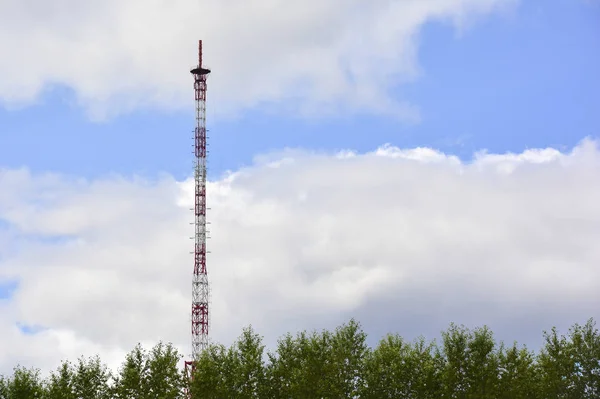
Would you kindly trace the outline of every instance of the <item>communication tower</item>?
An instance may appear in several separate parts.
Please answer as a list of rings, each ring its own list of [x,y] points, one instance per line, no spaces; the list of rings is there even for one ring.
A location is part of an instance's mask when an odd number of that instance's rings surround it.
[[[211,71],[203,66],[202,57],[202,40],[199,40],[199,64],[190,71],[194,79],[195,103],[195,114],[196,124],[194,138],[194,152],[195,156],[194,169],[195,184],[194,219],[194,265],[192,283],[191,323],[192,345],[191,360],[185,362],[185,371],[188,379],[192,378],[195,367],[195,362],[202,351],[207,348],[209,327],[209,285],[206,264],[206,248],[207,228],[206,213],[207,151],[206,108],[207,76]]]

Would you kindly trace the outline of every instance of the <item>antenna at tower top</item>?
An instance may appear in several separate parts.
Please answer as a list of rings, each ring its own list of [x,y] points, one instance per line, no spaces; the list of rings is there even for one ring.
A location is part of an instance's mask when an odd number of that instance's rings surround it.
[[[210,73],[210,69],[204,68],[203,69],[202,62],[202,40],[199,40],[199,61],[197,67],[196,67],[190,71],[192,74],[201,76],[202,75],[206,75]]]

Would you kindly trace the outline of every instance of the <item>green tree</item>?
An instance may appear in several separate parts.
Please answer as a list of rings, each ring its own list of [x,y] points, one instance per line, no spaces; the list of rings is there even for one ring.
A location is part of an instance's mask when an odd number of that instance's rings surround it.
[[[8,399],[8,385],[9,381],[4,376],[0,375],[0,399]]]
[[[598,331],[595,327],[595,322],[591,319],[584,325],[575,324],[569,331],[569,337],[573,358],[574,356],[575,368],[573,394],[582,399],[593,398],[600,398],[600,335]]]
[[[413,344],[407,343],[398,335],[390,335],[381,340],[374,351],[370,351],[366,357],[364,371],[365,384],[361,393],[361,398],[404,398],[427,399],[440,397],[441,382],[440,377],[443,366],[441,356],[434,343],[426,343],[425,338],[420,338]]]
[[[577,367],[572,344],[565,336],[559,335],[555,327],[549,332],[544,332],[545,345],[541,350],[537,360],[540,374],[540,392],[544,398],[553,399],[576,399],[575,390],[575,374]]]
[[[233,397],[233,390],[231,382],[234,379],[230,376],[232,368],[229,362],[227,349],[222,345],[213,345],[209,346],[206,350],[202,352],[196,362],[196,368],[190,386],[190,391],[192,398],[199,399],[215,399]]]
[[[261,337],[255,333],[252,327],[247,327],[242,333],[233,346],[227,349],[221,345],[212,345],[200,355],[196,362],[196,369],[190,387],[190,391],[194,398],[228,398],[241,399],[265,397],[266,388],[266,372],[263,358],[264,348]]]
[[[468,350],[469,342],[471,338],[470,333],[465,327],[451,324],[448,330],[442,333],[443,350],[443,354],[445,362],[443,374],[443,398],[466,398],[469,388],[467,374],[469,369],[468,364]]]
[[[498,357],[496,351],[496,345],[492,332],[486,326],[475,329],[470,335],[467,347],[468,362],[467,367],[467,385],[468,383],[467,397],[475,399],[491,399],[496,398],[498,382]]]
[[[178,368],[178,364],[182,357],[174,347],[170,344],[158,343],[151,351],[148,356],[147,365],[147,379],[145,380],[147,388],[142,390],[142,394],[148,391],[148,398],[159,399],[177,399],[183,396],[184,381],[183,377]],[[144,381],[142,378],[142,386],[144,386]]]
[[[148,355],[139,343],[131,352],[126,355],[126,358],[118,374],[114,379],[114,386],[113,395],[115,399],[145,399],[150,398],[148,383]]]
[[[443,354],[445,365],[442,375],[444,387],[443,397],[450,398],[475,398],[480,399],[495,398],[497,394],[498,376],[498,357],[495,350],[496,346],[492,333],[487,327],[479,328],[471,331],[463,326],[459,327],[451,323],[450,329],[442,333],[443,341]]]
[[[368,348],[366,344],[366,335],[359,324],[353,319],[348,323],[337,328],[331,339],[331,350],[330,369],[327,375],[329,395],[332,397],[355,398],[361,390],[364,384],[363,373],[363,367]]]
[[[515,341],[511,347],[507,348],[502,343],[498,352],[499,371],[498,390],[498,399],[541,399],[539,388],[538,374],[534,354],[529,351],[524,347],[520,349]]]
[[[250,327],[245,329],[235,345],[234,359],[235,370],[233,374],[235,377],[235,385],[238,396],[241,399],[260,398],[265,390],[265,366],[263,358],[264,350],[264,346],[262,343],[262,338]]]
[[[326,398],[333,397],[330,392],[332,383],[333,335],[327,331],[308,333],[304,331],[297,334],[294,338],[289,334],[279,340],[276,353],[269,354],[270,364],[265,367],[267,384],[265,388],[266,396],[274,398]]]
[[[14,370],[12,378],[4,379],[4,377],[0,386],[0,394],[4,396],[7,399],[34,399],[43,398],[44,393],[44,388],[43,383],[40,377],[40,371],[36,369],[29,369],[18,366]]]
[[[410,398],[410,383],[412,371],[405,360],[409,357],[410,345],[404,342],[403,338],[398,335],[392,335],[390,334],[380,341],[375,350],[368,352],[365,359],[364,376],[365,382],[361,394],[361,398],[370,399]]]
[[[296,342],[300,356],[300,361],[299,368],[296,372],[293,380],[292,387],[293,397],[298,398],[329,398],[329,393],[328,376],[331,369],[332,335],[329,331],[324,330],[320,333],[314,332],[309,336],[304,332],[297,337]]]
[[[275,353],[268,353],[269,362],[265,369],[266,377],[266,393],[267,397],[275,399],[281,399],[294,397],[293,393],[296,389],[297,383],[296,379],[300,369],[301,360],[298,346],[296,340],[289,333],[278,340],[277,348]]]
[[[46,390],[45,399],[77,399],[74,387],[74,379],[75,373],[72,365],[68,361],[63,361],[57,370],[52,372],[46,382]]]
[[[75,372],[73,380],[73,389],[78,399],[111,399],[111,389],[109,385],[111,375],[106,366],[102,364],[99,357],[95,356],[87,359],[79,358],[77,366],[75,368]]]
[[[442,355],[436,345],[435,341],[427,343],[422,336],[414,342],[410,349],[408,360],[409,365],[413,368],[413,378],[411,381],[412,386],[411,393],[411,398],[426,399],[430,399],[439,398],[442,394],[442,376],[444,363]]]

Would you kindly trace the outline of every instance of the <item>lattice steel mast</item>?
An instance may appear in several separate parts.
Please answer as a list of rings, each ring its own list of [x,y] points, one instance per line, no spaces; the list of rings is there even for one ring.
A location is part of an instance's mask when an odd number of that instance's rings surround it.
[[[192,356],[190,361],[185,361],[186,373],[190,378],[193,373],[195,361],[208,344],[209,318],[209,287],[206,264],[206,240],[207,236],[206,221],[206,184],[207,170],[206,166],[207,150],[206,117],[206,93],[207,89],[206,80],[210,70],[203,67],[202,62],[202,40],[199,40],[199,64],[190,71],[194,78],[194,82],[196,113],[196,124],[194,140],[195,168],[194,166],[195,186],[194,219],[195,232],[194,237],[194,265],[192,283],[192,306],[191,310]]]

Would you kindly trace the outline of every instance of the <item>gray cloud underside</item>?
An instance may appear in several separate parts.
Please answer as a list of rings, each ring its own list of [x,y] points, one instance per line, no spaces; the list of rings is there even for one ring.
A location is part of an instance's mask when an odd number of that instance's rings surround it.
[[[489,324],[501,339],[539,345],[542,330],[556,325],[563,329],[576,322],[599,316],[600,292],[600,154],[596,142],[586,140],[567,154],[549,148],[516,154],[478,154],[471,164],[429,149],[402,150],[387,146],[368,154],[317,154],[298,151],[275,154],[209,184],[211,230],[209,271],[212,287],[211,338],[228,344],[251,322],[271,345],[285,331],[332,327],[354,315],[362,322],[374,341],[391,330],[412,338],[421,333],[432,339],[452,321],[472,326]],[[190,253],[192,181],[178,182],[167,176],[151,182],[133,178],[109,178],[90,181],[67,176],[47,174],[33,175],[26,170],[1,170],[0,175],[0,250],[0,281],[19,281],[13,297],[0,302],[0,342],[10,342],[0,347],[0,371],[7,371],[17,362],[50,368],[62,358],[99,352],[113,365],[137,342],[152,343],[160,339],[176,343],[186,354],[189,350],[189,318],[192,260]],[[22,334],[15,323],[46,328],[35,334]]]

